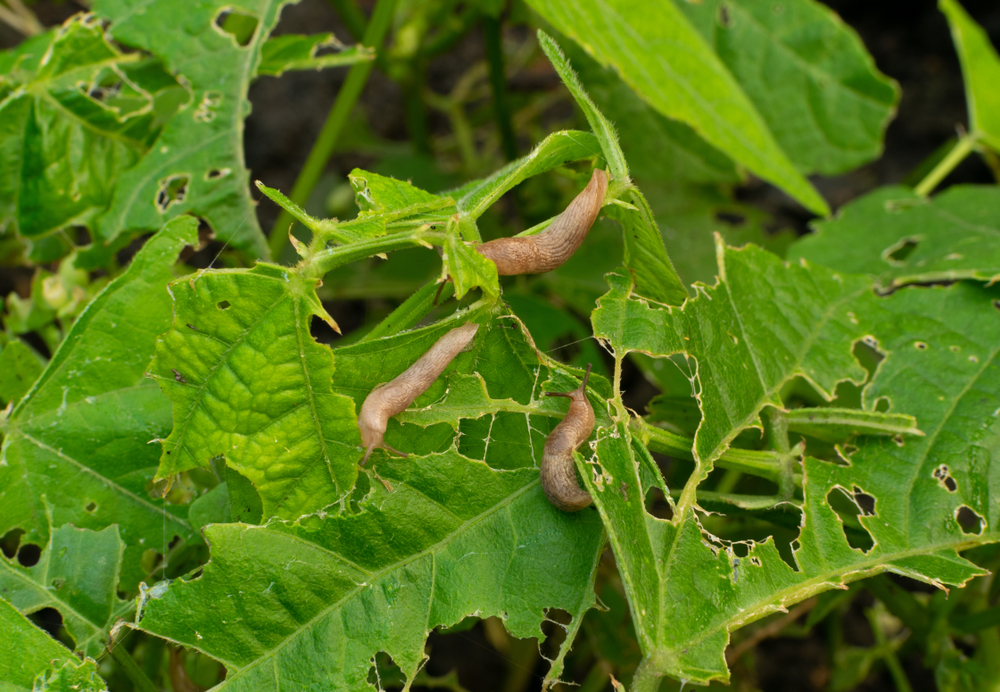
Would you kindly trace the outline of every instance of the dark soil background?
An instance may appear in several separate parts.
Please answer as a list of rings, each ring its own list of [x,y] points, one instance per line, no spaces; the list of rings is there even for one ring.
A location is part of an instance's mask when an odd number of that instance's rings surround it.
[[[934,0],[825,0],[860,35],[880,70],[898,81],[903,91],[896,119],[889,125],[883,157],[845,176],[814,180],[835,208],[876,187],[900,182],[967,122],[962,76],[947,25]],[[262,78],[249,90],[253,111],[246,124],[246,159],[253,178],[288,192],[323,123],[346,74],[345,68],[316,72],[289,73],[280,78]],[[438,676],[457,669],[461,684],[468,690],[538,689],[549,663],[498,637],[481,624],[466,632],[430,636],[428,673]],[[804,691],[826,689],[832,668],[824,633],[820,627],[804,638],[777,637],[757,646],[753,671],[741,664],[734,667],[733,690]],[[370,129],[379,137],[405,145],[408,140],[400,87],[375,69],[360,102]],[[331,31],[347,43],[353,41],[328,0],[303,0],[285,10],[277,33],[310,33]],[[482,35],[477,28],[449,51],[429,64],[428,83],[437,93],[446,93],[470,64],[484,58]],[[782,223],[805,233],[810,215],[766,183],[751,182],[739,191],[740,199],[763,207]],[[859,647],[874,644],[862,610],[871,600],[864,594],[839,621],[846,641]],[[995,0],[962,0],[963,7],[989,32],[995,45],[1000,45],[1000,3]],[[31,4],[42,22],[49,27],[86,8],[82,2],[45,2]],[[987,166],[973,155],[946,179],[941,187],[960,182],[994,182]],[[904,656],[903,662],[915,692],[936,690],[933,673],[922,667],[920,651]],[[351,169],[373,164],[373,157],[353,153],[333,155],[327,172],[342,179]],[[331,313],[347,328],[358,322],[365,308],[359,302],[330,306]],[[876,670],[858,690],[871,691],[896,689],[886,672]],[[257,208],[262,228],[269,229],[277,217],[277,207],[265,202]],[[21,40],[20,35],[0,23],[0,49],[12,47]],[[634,382],[635,400],[627,402],[640,411],[651,392]],[[430,114],[431,134],[445,132],[448,123]],[[558,87],[554,72],[549,79],[541,74],[533,88]],[[11,268],[1,268],[0,288],[11,290]],[[359,4],[368,12],[373,2],[363,0]],[[923,586],[907,581],[907,588],[920,590]],[[568,675],[587,674],[570,666]]]

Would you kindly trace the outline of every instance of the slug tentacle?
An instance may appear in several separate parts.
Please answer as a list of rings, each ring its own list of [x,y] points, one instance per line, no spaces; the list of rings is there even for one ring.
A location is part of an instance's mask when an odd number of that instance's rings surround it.
[[[548,499],[558,509],[569,512],[578,511],[592,504],[592,499],[588,492],[580,487],[576,477],[573,453],[590,435],[595,423],[594,413],[586,395],[586,388],[592,365],[588,364],[587,370],[579,389],[566,393],[548,392],[547,396],[560,396],[572,399],[566,416],[549,435],[546,441],[540,473],[541,484]]]
[[[366,449],[361,465],[365,464],[374,449],[380,447],[404,457],[408,455],[385,444],[384,436],[389,418],[402,412],[419,396],[427,390],[459,352],[465,349],[477,332],[479,325],[471,322],[451,330],[443,336],[409,368],[396,378],[373,389],[362,405],[357,419],[362,441]]]
[[[604,170],[595,169],[588,185],[553,222],[546,230],[534,236],[500,238],[485,243],[477,248],[478,252],[496,264],[499,275],[537,274],[553,270],[565,263],[582,244],[600,211],[608,185],[608,177]]]

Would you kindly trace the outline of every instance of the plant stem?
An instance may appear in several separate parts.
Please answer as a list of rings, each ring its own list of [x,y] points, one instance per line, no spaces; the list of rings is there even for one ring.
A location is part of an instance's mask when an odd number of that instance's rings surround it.
[[[934,168],[923,180],[914,187],[914,192],[921,197],[927,197],[947,175],[964,160],[973,149],[976,142],[975,136],[971,134],[966,134],[959,139],[953,148]]]
[[[964,633],[974,633],[984,629],[995,627],[1000,625],[1000,606],[994,606],[992,608],[953,619],[950,624],[955,628]]]
[[[439,244],[445,240],[441,233],[424,232],[419,229],[415,231],[380,236],[322,250],[314,254],[302,263],[306,276],[320,277],[342,265],[378,254],[416,246],[428,246],[428,239],[437,240]]]
[[[304,206],[326,166],[338,138],[366,83],[373,66],[373,61],[366,61],[352,66],[312,150],[292,189],[290,199],[300,206]],[[379,49],[390,27],[397,0],[378,0],[362,39],[363,46]],[[286,227],[292,222],[292,215],[283,210],[272,228],[269,238],[269,244],[272,257],[277,260],[287,241]]]
[[[897,692],[913,692],[908,681],[891,642],[888,642],[883,631],[879,625],[877,617],[873,609],[867,609],[866,614],[875,638],[877,647],[880,652],[894,682]]]
[[[133,683],[134,689],[138,692],[158,692],[157,688],[137,665],[123,645],[119,644],[113,646],[110,652],[112,657],[119,665],[126,676]]]
[[[729,448],[714,463],[716,467],[738,470],[778,482],[781,476],[781,458],[777,452],[748,450]],[[640,418],[632,417],[631,430],[650,451],[686,459],[693,460],[693,440],[650,425]],[[801,474],[792,474],[792,480],[795,485],[801,485]]]
[[[634,674],[630,688],[630,692],[658,692],[663,676],[657,669],[651,658],[647,657],[641,661]]]
[[[367,25],[367,21],[364,15],[353,0],[328,0],[340,17],[349,32],[356,41],[361,39],[366,31]]]
[[[360,340],[360,342],[370,341],[398,333],[415,325],[432,309],[436,295],[439,303],[449,299],[454,292],[454,285],[450,282],[446,283],[438,297],[439,283],[435,281],[431,281],[413,294],[373,329]]]
[[[518,155],[516,140],[512,124],[510,111],[507,99],[506,80],[502,42],[501,23],[500,18],[487,15],[483,17],[483,31],[495,112],[499,130],[502,147],[507,161],[513,161]]]

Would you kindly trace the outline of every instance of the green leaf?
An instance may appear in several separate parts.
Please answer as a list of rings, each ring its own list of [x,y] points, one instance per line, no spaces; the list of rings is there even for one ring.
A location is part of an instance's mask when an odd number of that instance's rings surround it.
[[[0,594],[25,615],[50,607],[59,611],[69,634],[75,642],[76,650],[94,658],[98,658],[108,641],[109,633],[117,618],[131,607],[131,602],[119,600],[117,594],[118,578],[125,546],[120,539],[117,526],[113,525],[99,532],[65,525],[50,532],[49,541],[36,565],[26,568],[0,555]]]
[[[261,60],[257,70],[257,75],[281,76],[285,71],[298,70],[320,69],[350,65],[355,63],[373,60],[375,56],[374,50],[364,46],[345,47],[330,33],[303,35],[286,34],[268,39],[261,48]],[[320,49],[336,48],[336,52],[319,55]]]
[[[995,412],[1000,408],[1000,322],[981,318],[993,313],[997,291],[961,284],[952,287],[901,291],[870,306],[868,314],[886,358],[864,395],[865,409],[870,411],[881,397],[890,397],[893,407],[916,416],[927,436],[894,441],[872,436],[861,438],[847,465],[805,458],[801,530],[793,551],[794,567],[782,560],[772,538],[749,545],[749,553],[738,558],[730,544],[705,534],[691,510],[678,510],[671,523],[648,516],[632,490],[639,486],[638,463],[629,452],[627,427],[597,431],[603,486],[595,486],[591,474],[584,475],[604,520],[629,597],[637,634],[646,656],[645,668],[656,676],[667,674],[694,682],[728,678],[723,655],[730,631],[817,593],[879,572],[889,571],[938,585],[961,585],[983,571],[958,556],[958,550],[999,539],[1000,510],[990,490],[996,482],[988,461],[1000,448]],[[873,545],[866,551],[850,545],[829,497],[842,489],[869,496],[869,510],[858,513],[859,528],[870,534]],[[982,517],[981,530],[963,528],[957,518],[962,506]]]
[[[834,220],[815,223],[814,232],[791,246],[789,253],[791,259],[801,258],[846,272],[872,275],[882,290],[915,283],[929,283],[967,279],[995,281],[1000,275],[1000,191],[994,186],[955,185],[930,200],[921,198],[907,188],[893,187],[879,189],[843,207]]]
[[[227,0],[208,0],[184,7],[183,21],[178,21],[178,6],[170,0],[95,0],[93,7],[97,14],[111,21],[110,34],[122,44],[148,52],[159,59],[190,88],[190,100],[166,124],[149,153],[119,177],[111,209],[98,220],[97,238],[106,245],[123,233],[155,228],[179,214],[192,214],[206,220],[222,241],[258,257],[268,256],[267,244],[256,219],[255,206],[248,189],[249,176],[243,157],[243,119],[249,114],[248,89],[260,59],[261,49],[278,20],[281,8],[290,0],[249,0],[240,5],[240,12],[258,21],[245,46],[218,24],[224,13],[232,9]]]
[[[0,599],[0,689],[4,692],[27,692],[31,690],[75,690],[79,692],[106,692],[107,688],[98,674],[96,662],[89,658],[79,661],[71,652],[33,624],[7,601]]]
[[[317,343],[309,333],[313,315],[330,320],[315,293],[317,280],[304,278],[293,270],[261,262],[254,269],[205,271],[173,282],[170,287],[175,304],[172,329],[159,339],[150,372],[173,403],[174,430],[164,442],[158,479],[204,465],[218,455],[255,485],[262,498],[265,517],[294,518],[338,502],[351,490],[356,479],[360,440],[352,401],[331,391],[334,362],[329,347]]]
[[[371,656],[384,650],[410,680],[423,663],[425,636],[437,625],[453,625],[469,614],[502,616],[513,636],[545,638],[540,629],[546,607],[576,612],[593,602],[592,580],[603,537],[596,514],[569,515],[554,509],[543,496],[535,468],[497,472],[452,450],[441,454],[378,463],[378,472],[394,489],[365,503],[360,515],[305,519],[302,526],[272,522],[267,528],[220,524],[206,529],[213,556],[200,579],[172,584],[162,598],[148,602],[141,626],[149,631],[204,651],[225,664],[229,674],[216,690],[330,685],[343,690],[366,690]],[[234,578],[240,582],[239,592],[232,588]]]
[[[562,39],[560,44],[579,76],[594,104],[611,122],[615,123],[622,149],[628,152],[628,168],[644,188],[649,181],[682,180],[696,182],[738,182],[740,178],[732,162],[727,156],[704,141],[686,124],[667,118],[639,97],[619,76],[613,69],[602,67],[572,40]],[[656,147],[650,147],[649,142],[656,142]]]
[[[0,456],[0,535],[17,526],[26,531],[25,541],[48,543],[50,530],[45,508],[51,507],[51,524],[100,530],[117,523],[126,546],[121,581],[123,590],[131,590],[145,575],[140,566],[140,554],[150,548],[166,552],[163,542],[179,536],[185,543],[197,539],[182,507],[168,506],[150,498],[149,491],[159,450],[148,442],[166,434],[171,426],[169,402],[144,375],[158,335],[170,327],[171,305],[165,286],[172,277],[172,267],[182,247],[197,243],[197,221],[184,216],[169,224],[146,244],[123,274],[108,285],[81,314],[35,385],[15,409],[5,425],[3,447]]]
[[[5,164],[0,172],[0,228],[8,225],[26,238],[36,240],[74,225],[90,225],[110,204],[116,181],[145,154],[158,133],[152,85],[148,91],[137,73],[127,70],[142,58],[139,54],[125,54],[109,43],[99,20],[92,15],[78,15],[57,29],[19,47],[11,56],[11,70],[0,78],[0,150]],[[68,250],[69,241],[60,245],[61,254]]]
[[[972,134],[985,142],[994,150],[1000,152],[1000,94],[995,86],[1000,82],[1000,59],[986,32],[970,17],[957,0],[939,0],[939,8],[947,17],[962,67],[969,114],[969,125]]]
[[[894,114],[900,92],[895,82],[880,73],[854,30],[844,23],[834,11],[815,0],[787,0],[778,5],[758,0],[706,0],[700,3],[678,2],[679,7],[720,58],[754,105],[779,144],[800,172],[833,175],[849,171],[880,155],[885,128]]]
[[[714,287],[697,286],[699,295],[679,309],[656,306],[632,295],[631,279],[619,274],[608,275],[611,291],[602,298],[592,317],[595,335],[609,343],[620,360],[630,350],[662,357],[684,353],[700,381],[698,396],[703,418],[695,437],[694,459],[705,465],[718,457],[741,430],[756,423],[759,412],[766,405],[782,405],[778,393],[783,384],[797,375],[808,379],[826,400],[832,398],[837,383],[845,379],[862,384],[868,375],[851,354],[851,343],[866,334],[851,311],[864,306],[863,298],[871,293],[871,283],[860,277],[839,275],[819,267],[788,265],[773,255],[751,245],[741,250],[726,248],[717,240],[721,281]]]
[[[684,15],[672,2],[611,0],[600,5],[557,2],[553,0],[530,0],[529,4],[560,31],[579,43],[602,65],[613,65],[637,94],[664,115],[688,124],[702,137],[762,178],[778,185],[808,208],[823,215],[829,212],[826,202],[793,166],[769,130],[764,120],[727,69]]]
[[[23,396],[42,372],[43,365],[29,347],[17,339],[7,344],[0,353],[0,403],[15,402]]]

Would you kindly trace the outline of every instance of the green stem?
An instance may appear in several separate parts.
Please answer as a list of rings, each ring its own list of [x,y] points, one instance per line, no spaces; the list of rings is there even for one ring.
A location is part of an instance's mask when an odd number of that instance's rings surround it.
[[[431,58],[450,50],[469,30],[478,19],[480,15],[480,8],[474,3],[469,3],[462,9],[457,21],[452,21],[443,29],[436,34],[424,45],[418,50],[418,56],[422,58]]]
[[[367,21],[364,15],[357,5],[353,0],[327,0],[334,8],[344,23],[347,29],[355,40],[361,40],[366,31],[367,25]]]
[[[658,692],[663,676],[648,656],[641,661],[634,674],[630,688],[630,692]]]
[[[355,242],[341,246],[336,246],[317,252],[303,262],[304,273],[309,276],[320,277],[340,266],[378,254],[416,246],[426,246],[429,240],[437,240],[439,244],[445,241],[443,234],[427,232],[418,229],[417,231],[387,235]]]
[[[119,665],[126,676],[133,683],[135,692],[158,692],[156,687],[139,667],[131,657],[123,645],[119,644],[113,646],[110,653],[112,657]]]
[[[437,281],[433,281],[420,288],[359,341],[365,342],[396,334],[417,324],[434,306],[434,298],[438,296],[438,302],[441,303],[449,299],[454,292],[454,285],[450,282],[446,283],[442,289]],[[437,295],[440,287],[441,293]]]
[[[960,138],[953,148],[934,168],[923,180],[914,187],[914,192],[921,197],[927,197],[946,176],[954,170],[968,155],[973,149],[977,139],[972,135],[968,134]]]
[[[325,168],[341,131],[362,92],[373,66],[373,61],[366,61],[352,66],[312,150],[292,189],[291,200],[300,206],[304,206]],[[376,49],[380,47],[390,27],[397,0],[378,0],[362,39],[362,44]],[[292,221],[292,215],[283,210],[272,228],[269,238],[270,251],[273,258],[278,259],[287,242],[287,227]]]
[[[760,451],[729,448],[713,464],[720,468],[733,469],[778,482],[782,476],[781,455],[771,451]],[[631,424],[633,433],[645,444],[650,451],[693,461],[692,447],[694,443],[692,439],[652,426],[640,418],[633,418]],[[793,474],[792,480],[795,485],[801,485],[801,474]]]
[[[498,17],[487,16],[483,17],[483,28],[490,83],[492,90],[495,112],[504,154],[507,161],[511,161],[518,157],[517,145],[507,98],[506,80],[502,42],[501,22]]]
[[[407,126],[407,130],[416,152],[426,154],[431,154],[431,143],[427,121],[426,107],[423,98],[423,67],[418,64],[412,64],[402,84],[404,103],[404,113]]]
[[[884,633],[879,626],[876,615],[873,610],[869,609],[866,614],[875,638],[877,646],[895,684],[897,692],[913,692],[891,643],[887,641]]]

